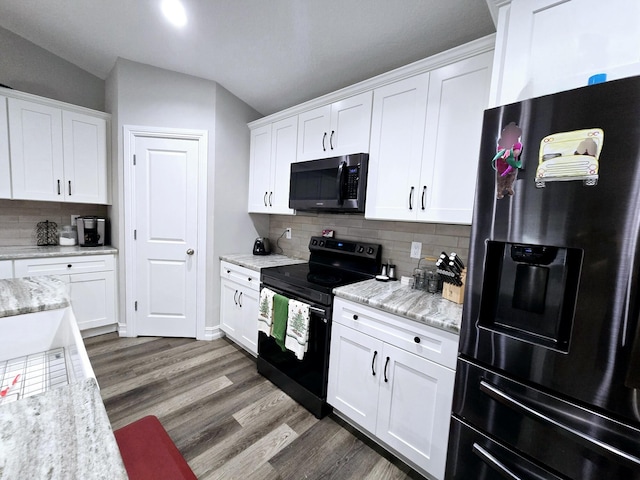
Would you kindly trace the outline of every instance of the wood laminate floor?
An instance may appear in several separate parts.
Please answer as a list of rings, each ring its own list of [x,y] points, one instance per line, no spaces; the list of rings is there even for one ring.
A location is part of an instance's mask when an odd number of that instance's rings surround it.
[[[209,342],[188,339],[147,337],[119,338],[116,333],[85,339],[85,344],[101,390],[101,394],[114,430],[147,415],[156,415],[199,479],[287,480],[312,479],[424,479],[420,475],[370,441],[334,415],[319,420],[258,373],[254,359],[225,338]]]

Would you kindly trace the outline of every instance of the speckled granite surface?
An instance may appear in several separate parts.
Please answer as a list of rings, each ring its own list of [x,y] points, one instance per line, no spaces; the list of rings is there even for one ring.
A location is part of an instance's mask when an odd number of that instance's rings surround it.
[[[409,287],[401,285],[399,281],[387,282],[381,282],[374,280],[365,281],[336,288],[333,290],[336,296],[414,320],[433,327],[439,328],[459,334],[462,315],[462,305],[443,299],[440,294],[431,294],[424,291],[413,290]]]
[[[110,246],[100,247],[61,246],[0,246],[0,260],[9,260],[27,258],[57,257],[64,256],[96,255],[105,254],[113,254],[119,251],[115,248]]]
[[[87,480],[96,479],[115,480],[128,478],[98,389],[94,379],[87,379],[0,407],[0,479],[46,479],[57,480],[80,479]]]
[[[307,263],[307,260],[295,259],[280,254],[262,255],[264,256],[248,254],[231,254],[227,255],[221,255],[219,259],[230,263],[244,267],[255,271],[259,271],[263,268],[300,263]]]
[[[70,301],[66,285],[63,281],[56,277],[50,276],[43,276],[39,277],[27,277],[16,279],[0,279],[0,317],[4,317],[55,309],[64,308],[70,305]]]

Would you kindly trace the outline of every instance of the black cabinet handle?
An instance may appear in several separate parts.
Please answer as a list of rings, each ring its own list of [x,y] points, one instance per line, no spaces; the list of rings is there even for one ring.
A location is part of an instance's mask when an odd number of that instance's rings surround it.
[[[377,356],[378,351],[374,351],[374,355],[373,356],[371,365],[372,375],[375,376],[376,374],[374,367],[375,363],[375,360]]]
[[[325,131],[322,139],[322,145],[323,151],[326,151],[325,142],[327,134]]]
[[[72,264],[68,264],[67,267],[68,268],[72,268]]]
[[[240,293],[238,297],[238,304],[242,309],[242,300],[241,302],[242,298],[243,292],[240,292]]]
[[[227,274],[230,274],[231,272],[228,268],[227,270]]]
[[[60,195],[61,193],[61,188],[60,181],[58,178],[57,183],[57,194]]]
[[[70,197],[72,195],[71,188],[71,182],[69,179],[68,184],[68,193]]]
[[[269,205],[271,208],[272,204],[272,198],[273,192],[270,192],[269,195]]]
[[[388,382],[387,373],[387,369],[390,359],[387,355],[384,370],[384,381],[387,382]]]
[[[414,338],[414,342],[418,344],[420,343],[421,339],[417,336],[415,337]]]
[[[267,201],[268,190],[267,192],[266,190],[263,198],[264,205],[265,207],[268,206]]]
[[[332,141],[334,136],[335,132],[333,129],[330,136],[330,147],[332,151],[334,148]]]
[[[353,316],[353,320],[358,320],[358,318],[359,318],[357,314],[354,314]]]
[[[234,302],[237,306],[238,304],[237,299],[238,291],[237,289],[234,294]]]
[[[409,210],[412,210],[412,205],[414,189],[414,186],[411,186],[409,198]]]
[[[421,203],[422,210],[425,210],[425,197],[427,188],[426,184],[425,186],[423,186],[422,198]]]
[[[250,277],[248,277],[248,281],[251,282],[252,280],[252,278]]]

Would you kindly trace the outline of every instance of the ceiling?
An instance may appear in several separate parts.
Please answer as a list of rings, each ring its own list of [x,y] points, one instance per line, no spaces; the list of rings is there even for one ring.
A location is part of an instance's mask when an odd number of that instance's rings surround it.
[[[102,79],[106,79],[118,57],[216,81],[262,114],[267,115],[495,32],[486,0],[182,0],[187,12],[188,24],[181,28],[172,27],[162,16],[157,0],[0,0],[0,25]]]

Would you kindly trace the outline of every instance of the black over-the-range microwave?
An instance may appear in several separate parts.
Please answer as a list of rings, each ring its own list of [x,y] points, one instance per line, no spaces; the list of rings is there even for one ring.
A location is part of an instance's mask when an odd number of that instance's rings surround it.
[[[368,166],[368,153],[355,154],[301,162],[291,164],[289,207],[298,210],[324,211],[350,213],[364,212],[365,206],[366,185]]]

